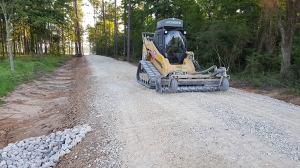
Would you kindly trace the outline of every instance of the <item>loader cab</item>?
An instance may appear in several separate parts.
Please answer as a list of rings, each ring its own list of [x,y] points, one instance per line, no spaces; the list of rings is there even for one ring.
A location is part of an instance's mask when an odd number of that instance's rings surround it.
[[[157,28],[154,35],[154,40],[153,40],[155,45],[159,51],[164,57],[168,59],[171,64],[182,64],[183,61],[186,56],[186,40],[185,36],[186,32],[182,30],[183,24],[182,20],[173,18],[168,18],[170,19],[165,19],[157,23]]]

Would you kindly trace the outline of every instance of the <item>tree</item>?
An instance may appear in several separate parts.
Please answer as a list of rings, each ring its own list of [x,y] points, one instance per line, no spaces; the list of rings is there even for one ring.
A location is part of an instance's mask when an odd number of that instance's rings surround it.
[[[127,45],[126,38],[127,37],[126,34],[127,25],[126,23],[127,19],[126,21],[127,16],[126,18],[128,11],[126,10],[127,4],[127,0],[122,0],[123,6],[123,18],[122,16],[123,20],[124,30],[123,35],[124,39],[123,37],[123,45],[124,43],[123,48],[123,53],[124,59],[122,60],[126,60],[127,59],[127,55],[126,48],[127,50],[126,45]]]
[[[26,54],[30,52],[34,57],[34,53],[39,53],[42,59],[44,53],[48,53],[56,54],[65,53],[65,46],[69,46],[69,52],[70,54],[73,44],[70,44],[76,40],[75,36],[74,25],[75,21],[81,22],[80,17],[82,14],[80,8],[81,1],[79,0],[79,8],[78,19],[75,19],[75,15],[73,5],[74,0],[38,0],[34,1],[30,0],[0,0],[0,5],[4,4],[6,9],[11,9],[12,13],[9,18],[9,27],[5,26],[5,20],[2,8],[4,6],[0,6],[0,23],[1,21],[0,32],[1,36],[0,41],[7,34],[5,29],[8,28],[12,36],[9,38],[11,43],[10,45],[15,55],[22,53]],[[0,47],[3,54],[6,53],[9,47],[2,43]],[[81,33],[80,32],[78,36],[81,40]]]
[[[114,5],[114,54],[115,58],[119,59],[118,58],[118,32],[117,17],[117,6],[116,2],[118,1],[115,0],[114,3],[115,7]]]
[[[283,78],[289,77],[289,69],[291,65],[291,55],[293,40],[295,33],[297,29],[297,23],[299,22],[300,18],[299,11],[300,13],[300,1],[298,0],[283,0],[285,1],[278,0],[277,5],[278,3],[278,23],[281,35],[281,44],[282,60],[280,72]]]
[[[10,58],[10,64],[11,72],[14,73],[14,67],[12,51],[10,37],[10,29],[11,29],[10,25],[10,21],[13,14],[13,10],[15,2],[13,0],[9,1],[7,1],[1,0],[0,5],[1,8],[4,16],[6,29],[6,39],[8,47]]]
[[[130,30],[131,18],[131,14],[130,16],[131,12],[131,0],[129,0],[128,7],[128,23],[127,30],[128,28],[127,41],[127,61],[130,61]]]
[[[212,24],[207,31],[205,31],[198,35],[198,41],[203,44],[201,47],[205,52],[202,56],[207,58],[206,61],[211,60],[214,62],[219,62],[219,66],[230,66],[231,69],[236,72],[241,67],[238,67],[240,58],[242,54],[244,48],[252,35],[249,32],[247,25],[238,24],[234,21],[223,21],[217,20],[219,21],[213,21]]]
[[[57,51],[56,55],[60,53],[60,40],[64,37],[62,34],[63,30],[61,29],[69,25],[70,19],[68,18],[72,15],[70,14],[71,2],[74,0],[42,0],[36,1],[26,0],[22,0],[22,6],[16,9],[17,13],[18,12],[15,18],[15,21],[20,21],[23,25],[23,27],[28,27],[30,48],[31,53],[33,58],[34,53],[39,53],[42,60],[43,54],[48,52],[48,44],[50,44],[50,53],[53,53],[53,51]],[[72,7],[73,16],[74,15],[74,11]],[[27,30],[27,28],[24,33],[24,37]],[[45,53],[43,50],[41,49],[45,49]]]
[[[75,24],[76,40],[75,47],[76,55],[78,56],[82,56],[82,50],[81,52],[82,47],[81,40],[81,35],[80,35],[81,33],[79,23],[78,11],[78,7],[77,0],[74,0],[74,8],[75,18],[76,16],[75,20]]]
[[[98,19],[100,11],[100,0],[89,0],[89,1],[93,8],[94,27],[91,27],[90,24],[87,28],[89,33],[88,40],[90,44],[91,45],[94,47],[90,48],[95,51],[95,54],[99,54],[100,50],[100,45],[97,41],[98,39],[96,35],[97,35],[98,29],[97,19]]]
[[[105,5],[104,0],[102,0],[102,15],[103,19],[102,17],[103,21],[103,30],[105,45],[105,55],[108,56],[108,44],[107,39],[106,24],[106,9]]]
[[[1,12],[0,16],[3,16],[3,18],[0,18],[0,26],[1,24],[0,29],[1,29],[0,31],[1,35],[0,39],[1,37],[1,44],[2,50],[1,50],[3,58],[5,57],[5,50],[3,49],[7,48],[3,46],[5,46],[5,40],[6,42],[5,38],[6,40],[5,35],[5,25],[4,27],[5,23],[4,23],[5,21],[4,16]]]

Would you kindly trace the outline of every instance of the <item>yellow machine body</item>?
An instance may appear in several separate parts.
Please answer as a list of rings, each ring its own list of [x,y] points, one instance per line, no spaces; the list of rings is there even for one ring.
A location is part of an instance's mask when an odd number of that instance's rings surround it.
[[[195,72],[195,68],[193,63],[191,59],[189,59],[192,53],[190,52],[185,52],[187,53],[187,57],[184,60],[182,64],[170,64],[169,60],[162,55],[158,50],[154,44],[153,41],[148,40],[147,37],[143,37],[144,44],[143,49],[143,56],[145,55],[147,61],[150,61],[161,74],[165,74],[174,71],[181,70],[184,72]],[[152,57],[151,53],[148,52],[151,51],[152,51],[154,57]]]

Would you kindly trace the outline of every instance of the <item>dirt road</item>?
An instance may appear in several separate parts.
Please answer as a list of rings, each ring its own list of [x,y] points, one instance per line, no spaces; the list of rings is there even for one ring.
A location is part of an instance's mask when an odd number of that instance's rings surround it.
[[[72,107],[76,108],[70,115],[75,117],[76,124],[89,124],[93,129],[82,142],[73,148],[71,152],[62,158],[56,167],[165,167],[300,167],[300,107],[261,95],[246,92],[232,88],[225,92],[159,94],[138,84],[135,79],[136,67],[126,62],[118,61],[111,58],[99,56],[84,56],[83,61],[76,71],[82,76],[74,77],[73,89],[70,97],[77,97],[69,100]],[[64,122],[71,123],[72,119]]]
[[[68,160],[78,156],[80,152],[80,145],[85,146],[85,151],[81,148],[82,153],[81,159],[73,159],[73,162],[84,163],[93,167],[300,167],[300,107],[267,97],[230,88],[228,92],[195,93],[159,94],[138,84],[135,79],[136,67],[126,62],[117,61],[111,58],[96,56],[86,56],[91,72],[93,94],[90,103],[90,116],[84,121],[91,124],[95,130],[87,138],[84,143],[76,146],[76,152],[64,158],[61,164],[66,164]]]

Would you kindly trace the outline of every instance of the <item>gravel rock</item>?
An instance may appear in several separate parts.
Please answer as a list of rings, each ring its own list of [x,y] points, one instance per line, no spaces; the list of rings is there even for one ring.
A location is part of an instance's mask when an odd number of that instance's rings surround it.
[[[51,134],[47,136],[35,137],[28,138],[18,142],[9,144],[4,148],[0,150],[0,168],[5,167],[50,167],[54,166],[58,161],[60,157],[70,152],[70,149],[82,141],[86,133],[92,130],[89,125],[83,125],[79,126],[76,126],[72,129],[67,129],[64,131],[59,131],[55,133],[51,133]]]

